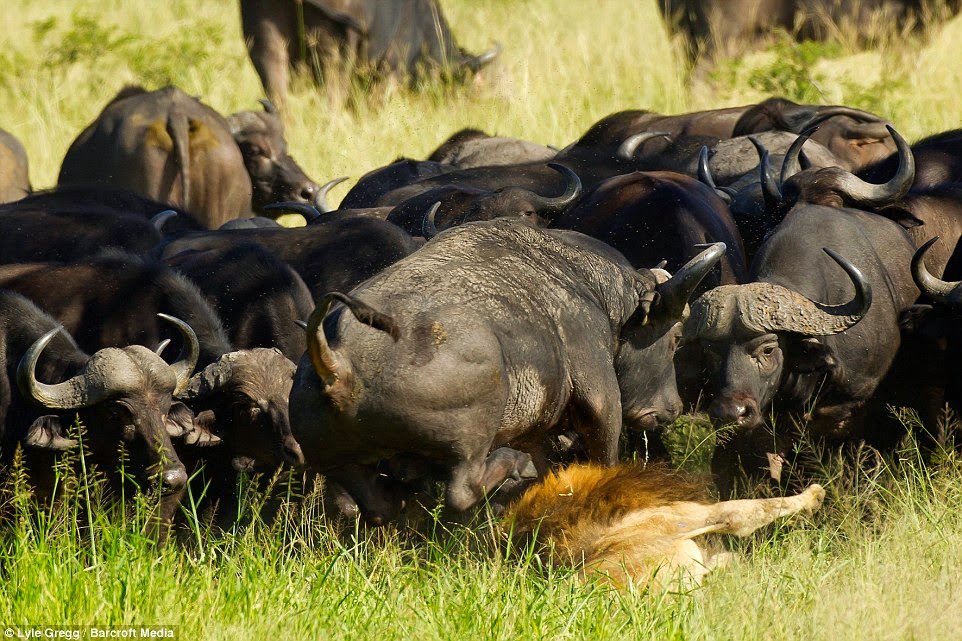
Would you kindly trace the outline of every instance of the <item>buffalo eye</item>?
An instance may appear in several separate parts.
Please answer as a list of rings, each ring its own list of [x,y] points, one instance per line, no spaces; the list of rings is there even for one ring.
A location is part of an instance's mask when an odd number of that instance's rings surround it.
[[[134,426],[130,424],[125,424],[122,429],[122,436],[123,440],[127,442],[131,442],[135,439],[136,435],[136,430]]]
[[[247,151],[250,156],[266,156],[266,154],[262,148],[257,145],[249,144],[247,147]]]

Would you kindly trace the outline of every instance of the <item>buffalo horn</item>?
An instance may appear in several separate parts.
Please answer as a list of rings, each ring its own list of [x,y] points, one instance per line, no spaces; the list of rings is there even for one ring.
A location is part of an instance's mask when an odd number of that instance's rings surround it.
[[[849,172],[845,172],[837,178],[836,190],[845,194],[854,203],[871,207],[880,207],[891,203],[904,196],[911,187],[915,176],[915,163],[912,151],[906,140],[890,125],[885,125],[896,144],[899,157],[899,167],[894,177],[884,184],[874,184],[866,182]]]
[[[658,285],[657,289],[668,312],[674,316],[680,316],[692,293],[699,284],[725,253],[727,248],[726,244],[722,242],[717,242],[710,245],[678,270],[668,281]]]
[[[845,270],[855,286],[855,297],[847,303],[839,305],[828,305],[816,302],[791,289],[770,282],[755,282],[742,285],[728,285],[709,290],[692,304],[691,324],[695,333],[705,337],[729,335],[736,320],[753,332],[789,332],[809,336],[820,336],[840,333],[858,323],[869,310],[872,300],[871,287],[859,270],[831,249],[823,250]]]
[[[18,365],[16,376],[18,387],[23,395],[32,399],[47,408],[68,410],[86,407],[99,403],[106,397],[107,391],[100,380],[100,385],[88,379],[87,371],[83,371],[62,383],[50,385],[39,382],[36,378],[36,365],[43,350],[58,332],[63,331],[63,327],[59,326],[49,331],[34,342],[21,359]]]
[[[182,398],[193,399],[207,396],[221,389],[229,382],[232,375],[232,352],[223,355],[215,362],[208,365],[202,370],[192,376],[181,396]]]
[[[315,198],[314,205],[320,214],[329,213],[334,210],[327,201],[327,196],[330,190],[335,186],[349,179],[346,175],[329,181],[319,189]]]
[[[300,214],[304,217],[308,224],[321,217],[323,213],[330,213],[327,211],[321,211],[314,206],[306,203],[292,202],[281,202],[279,203],[272,203],[264,206],[262,210],[269,211],[291,211]]]
[[[262,106],[265,112],[267,113],[276,115],[278,113],[276,108],[272,101],[268,99],[263,98],[258,100],[258,101]]]
[[[755,146],[760,158],[759,169],[760,167],[760,181],[767,210],[771,210],[779,206],[782,199],[782,195],[780,186],[774,175],[770,161],[770,155],[768,151],[760,141],[753,136],[749,136],[750,142]]]
[[[339,378],[337,358],[327,342],[323,327],[323,321],[336,299],[334,293],[330,293],[323,296],[317,306],[308,319],[306,333],[307,351],[312,364],[317,375],[326,386],[330,386],[336,383]]]
[[[930,239],[919,248],[914,254],[911,265],[913,277],[920,290],[928,297],[940,302],[956,306],[962,303],[962,282],[950,282],[942,280],[932,275],[927,269],[924,262],[924,256],[931,246],[940,239],[936,236]]]
[[[547,197],[536,194],[533,195],[535,200],[543,211],[548,211],[552,212],[561,211],[576,200],[580,195],[582,191],[582,183],[577,173],[567,166],[559,163],[549,162],[547,166],[560,173],[567,179],[567,184],[565,192],[561,195],[557,197]]]
[[[670,141],[670,134],[666,132],[640,132],[625,139],[616,151],[616,156],[624,160],[632,160],[637,149],[645,142],[651,139],[659,137],[664,137]]]
[[[483,67],[495,60],[502,51],[503,47],[499,42],[495,42],[491,48],[476,56],[470,58],[463,64],[473,72],[477,72]]]
[[[715,193],[727,203],[731,204],[734,194],[733,190],[719,188],[716,184],[710,168],[709,159],[709,146],[703,145],[698,155],[697,174],[699,181],[711,188]]]
[[[779,179],[780,192],[781,192],[785,182],[788,178],[800,172],[802,168],[799,158],[804,145],[814,133],[818,130],[817,126],[804,130],[792,143],[784,156]]]
[[[177,361],[170,365],[175,374],[177,382],[174,392],[175,396],[181,394],[187,386],[200,354],[199,343],[195,333],[189,325],[181,319],[158,312],[157,316],[167,321],[176,327],[183,337],[183,345]]]
[[[179,214],[173,210],[164,210],[153,216],[150,220],[151,223],[159,233],[163,233],[163,229],[166,223],[172,218],[176,217]]]
[[[853,108],[841,106],[832,106],[828,107],[819,108],[814,115],[802,123],[797,129],[797,131],[803,131],[813,127],[831,118],[839,116],[846,116],[861,122],[883,122],[883,120],[874,114]]]
[[[428,241],[439,233],[435,220],[436,214],[441,205],[441,201],[434,203],[425,215],[422,221],[422,236]]]

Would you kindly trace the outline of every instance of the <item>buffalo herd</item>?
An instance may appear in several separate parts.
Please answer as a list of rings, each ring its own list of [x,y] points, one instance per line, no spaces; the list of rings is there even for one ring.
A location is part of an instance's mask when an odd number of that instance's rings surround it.
[[[609,114],[561,149],[469,129],[453,134],[427,159],[399,158],[360,177],[336,209],[327,203],[327,190],[306,176],[287,152],[281,116],[272,104],[226,117],[178,89],[123,88],[69,147],[55,189],[32,192],[23,146],[5,131],[0,136],[0,349],[0,474],[21,461],[40,500],[54,500],[57,490],[55,459],[83,447],[115,488],[134,481],[159,493],[162,537],[195,477],[212,505],[236,505],[238,474],[292,469],[311,479],[321,475],[329,511],[384,525],[440,486],[446,510],[458,518],[486,500],[504,506],[527,487],[541,488],[510,508],[522,530],[556,486],[595,483],[608,470],[634,488],[633,472],[617,464],[643,442],[645,458],[669,460],[664,435],[683,411],[705,412],[721,434],[711,464],[722,495],[745,490],[737,481],[778,475],[802,439],[890,448],[906,429],[887,410],[894,403],[914,408],[933,435],[944,406],[962,406],[962,380],[954,359],[962,349],[957,310],[962,304],[961,133],[943,132],[910,145],[884,117],[850,107],[806,105],[775,97],[754,105],[674,115],[635,110]],[[696,521],[728,508],[734,519],[724,531],[743,534],[782,514],[818,507],[824,492],[815,486],[787,502],[758,507],[767,517],[753,520],[734,503],[725,508],[690,502]],[[343,15],[323,1],[290,4],[348,33],[369,31],[387,21],[380,3],[352,3],[358,14]],[[245,26],[281,19],[285,4],[244,1]],[[474,68],[484,62],[457,50],[442,19],[435,15],[446,60]],[[362,50],[371,64],[414,64],[389,45]],[[563,544],[604,568],[611,560],[569,537]],[[285,211],[303,213],[307,226],[287,229],[272,220]],[[688,540],[682,552],[707,568],[709,560]],[[274,68],[264,83],[282,94],[284,73]],[[411,15],[437,10],[428,0],[409,3]]]

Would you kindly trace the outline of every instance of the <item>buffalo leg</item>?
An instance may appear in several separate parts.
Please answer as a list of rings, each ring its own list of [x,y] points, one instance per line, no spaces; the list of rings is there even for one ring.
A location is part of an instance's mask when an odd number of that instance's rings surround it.
[[[529,454],[502,446],[484,458],[469,459],[460,463],[452,469],[446,492],[446,502],[448,507],[459,512],[464,512],[495,491],[508,479],[520,480],[524,478],[532,478],[538,476]]]
[[[601,373],[592,380],[592,385],[585,388],[593,391],[581,394],[577,388],[574,397],[573,428],[582,438],[589,460],[598,462],[607,466],[617,465],[619,458],[619,443],[622,421],[622,410],[618,383],[612,367],[610,372]]]
[[[391,481],[380,476],[374,466],[348,465],[340,468],[328,477],[328,483],[335,486],[330,490],[333,501],[341,513],[350,517],[359,509],[366,522],[372,525],[382,525],[397,517],[406,504],[397,488],[390,485]]]

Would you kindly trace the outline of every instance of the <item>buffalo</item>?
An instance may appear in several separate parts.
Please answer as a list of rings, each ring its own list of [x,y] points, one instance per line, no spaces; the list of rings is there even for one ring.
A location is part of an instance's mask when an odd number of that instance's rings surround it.
[[[322,216],[318,221],[305,227],[286,229],[241,229],[190,233],[164,242],[156,248],[156,254],[169,261],[179,253],[214,250],[249,243],[259,245],[297,271],[315,298],[331,290],[349,289],[415,250],[418,246],[411,236],[395,225],[376,218],[364,216],[343,217],[336,215]]]
[[[66,433],[76,416],[87,428],[88,465],[94,464],[110,474],[111,482],[117,484],[118,444],[123,443],[131,458],[127,465],[137,479],[162,488],[159,522],[169,523],[187,486],[187,473],[171,443],[171,437],[196,431],[190,420],[190,412],[172,398],[186,388],[198,356],[197,340],[188,324],[176,318],[162,315],[177,331],[184,345],[178,360],[170,366],[153,350],[137,345],[101,349],[88,356],[55,321],[22,296],[3,290],[0,295],[4,331],[0,335],[5,360],[5,375],[0,381],[2,386],[0,459],[5,467],[11,463],[17,446],[25,447],[26,463],[39,497],[49,499],[55,486],[52,466],[43,453],[70,450],[79,444]]]
[[[920,26],[933,11],[942,7],[954,14],[960,7],[958,0],[808,0],[730,0],[720,3],[709,0],[666,0],[658,3],[667,22],[686,37],[693,57],[704,56],[708,58],[733,57],[779,30],[787,32],[802,40],[829,40],[845,29],[864,38],[872,32],[872,25],[892,25],[897,30]]]
[[[148,91],[140,87],[128,87],[120,91],[71,145],[64,159],[58,180],[59,185],[105,184],[128,188],[149,198],[174,204],[190,211],[208,228],[216,228],[228,220],[250,216],[253,209],[273,200],[313,201],[318,188],[287,154],[282,125],[273,107],[266,103],[264,112],[241,112],[226,119],[213,109],[175,87],[170,86],[156,91]]]
[[[423,461],[423,468],[447,481],[446,506],[456,514],[465,511],[508,479],[532,474],[530,455],[514,448],[531,449],[561,423],[580,434],[590,457],[609,466],[617,462],[621,426],[647,430],[677,416],[682,407],[675,388],[672,356],[678,342],[688,295],[725,250],[720,244],[709,249],[665,282],[650,270],[635,271],[624,260],[612,261],[613,250],[593,251],[598,242],[570,232],[545,232],[509,219],[463,224],[441,233],[420,250],[355,288],[349,295],[332,293],[322,298],[308,322],[308,352],[300,361],[291,395],[291,427],[310,469],[323,473],[347,490],[369,522],[382,523],[396,514],[401,499],[386,490],[374,466],[393,459]]]
[[[20,264],[0,268],[0,285],[26,296],[46,312],[63,323],[80,345],[91,351],[106,347],[132,344],[155,345],[170,336],[156,320],[156,312],[164,312],[185,319],[196,332],[198,373],[180,390],[183,399],[196,413],[195,424],[223,439],[228,450],[242,452],[245,457],[252,458],[250,450],[243,442],[227,439],[265,431],[279,435],[279,449],[283,449],[288,430],[286,416],[272,410],[265,415],[279,420],[269,430],[260,412],[262,404],[285,410],[294,364],[273,348],[236,350],[228,340],[220,319],[195,286],[186,278],[161,263],[118,253],[109,253],[77,264]],[[207,412],[213,405],[232,406],[232,412]],[[265,450],[264,457],[271,456],[272,450]]]
[[[290,69],[307,64],[317,81],[328,82],[331,78],[357,71],[386,76],[417,78],[425,69],[434,68],[455,76],[477,71],[494,59],[500,51],[499,45],[477,56],[468,54],[458,46],[436,0],[357,0],[350,2],[327,0],[241,0],[240,4],[243,30],[252,62],[268,96],[283,105],[286,100]]]

